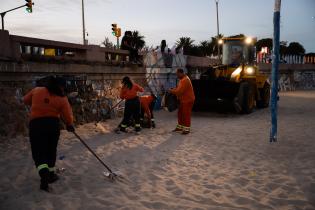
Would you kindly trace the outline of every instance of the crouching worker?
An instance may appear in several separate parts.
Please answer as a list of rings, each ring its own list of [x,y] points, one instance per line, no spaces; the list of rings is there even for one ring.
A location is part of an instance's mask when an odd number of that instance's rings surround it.
[[[195,98],[193,87],[191,82],[188,76],[184,73],[183,69],[178,69],[176,73],[179,80],[179,84],[175,89],[171,89],[169,93],[176,95],[179,101],[178,118],[178,124],[174,132],[180,132],[185,135],[190,133],[191,119],[191,114]]]
[[[61,78],[51,77],[47,83],[46,87],[37,87],[31,90],[23,99],[25,104],[31,106],[29,129],[29,134],[33,159],[37,168],[40,178],[41,176],[40,185],[40,189],[49,192],[49,184],[58,180],[59,178],[55,172],[55,164],[56,160],[57,146],[60,134],[60,116],[65,120],[68,132],[74,132],[73,119],[73,113],[67,98],[64,93],[64,89],[66,82]]]
[[[125,103],[124,115],[123,119],[118,128],[116,131],[119,133],[119,131],[126,132],[126,128],[130,125],[132,119],[134,120],[135,124],[135,129],[136,133],[141,131],[140,118],[140,101],[138,96],[138,92],[143,92],[144,90],[142,87],[135,83],[131,81],[132,80],[128,77],[124,77],[122,81],[122,88],[120,94],[120,98],[126,100]]]
[[[148,125],[145,127],[151,128],[155,128],[155,122],[154,118],[153,111],[156,101],[156,97],[152,92],[151,95],[145,95],[140,97],[141,107],[141,120],[144,125],[144,122],[148,122]],[[147,119],[146,121],[145,119],[145,114]],[[144,127],[143,125],[142,127]]]

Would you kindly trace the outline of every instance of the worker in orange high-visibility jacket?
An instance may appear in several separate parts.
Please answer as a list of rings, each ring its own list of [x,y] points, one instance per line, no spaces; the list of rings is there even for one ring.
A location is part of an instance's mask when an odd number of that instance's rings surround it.
[[[126,132],[126,129],[130,124],[131,119],[133,118],[135,122],[135,129],[136,133],[141,131],[140,118],[140,100],[138,96],[138,92],[143,92],[144,90],[141,86],[133,82],[132,82],[130,78],[126,76],[126,77],[123,78],[122,83],[123,86],[120,93],[120,98],[126,100],[125,103],[124,117],[117,130],[118,131]]]
[[[148,120],[149,126],[147,127],[151,128],[155,128],[155,122],[154,118],[153,111],[155,105],[156,99],[157,98],[152,92],[151,95],[145,95],[140,97],[141,109],[141,120],[144,121],[145,114]]]
[[[66,83],[63,78],[50,77],[45,87],[36,87],[26,94],[23,99],[25,104],[31,106],[30,114],[29,133],[32,155],[36,167],[41,178],[40,189],[45,191],[49,191],[49,184],[58,180],[59,178],[55,172],[55,166],[58,142],[60,134],[60,115],[66,123],[67,130],[70,132],[74,132],[72,109],[64,92],[64,90]]]
[[[175,94],[177,97],[179,101],[178,120],[178,124],[175,130],[172,131],[176,132],[180,132],[185,135],[190,133],[191,121],[191,114],[195,98],[193,87],[191,82],[188,76],[185,74],[183,69],[177,69],[176,73],[179,80],[179,85],[175,88],[170,90],[170,93]]]

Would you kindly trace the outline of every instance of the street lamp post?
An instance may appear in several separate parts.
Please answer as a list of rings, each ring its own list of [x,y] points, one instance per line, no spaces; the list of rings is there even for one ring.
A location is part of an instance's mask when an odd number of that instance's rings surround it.
[[[4,18],[7,13],[21,8],[29,6],[27,5],[29,4],[24,4],[24,5],[11,9],[0,13],[1,19],[2,25],[1,23],[2,27],[2,30],[4,30]],[[34,3],[31,4],[34,5]]]
[[[219,39],[219,32],[220,34],[219,29],[219,17],[218,6],[219,0],[215,0],[216,5],[216,9],[217,21],[217,39]],[[217,43],[218,47],[218,56],[220,59],[220,46],[219,42]]]
[[[85,23],[84,8],[84,0],[82,0],[82,19],[83,33],[83,45],[86,45],[86,40],[85,36],[86,34]]]
[[[272,64],[271,79],[271,98],[270,102],[271,118],[270,141],[271,142],[276,142],[277,140],[277,129],[278,101],[278,76],[279,72],[280,44],[280,18],[281,0],[275,0],[275,4],[273,21],[274,25],[273,46]]]

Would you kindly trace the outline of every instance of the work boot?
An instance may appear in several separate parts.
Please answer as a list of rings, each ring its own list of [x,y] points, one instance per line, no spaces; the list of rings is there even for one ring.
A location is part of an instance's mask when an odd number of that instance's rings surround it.
[[[45,181],[41,180],[40,189],[41,190],[48,192],[50,191],[50,189],[47,181]]]
[[[41,178],[40,185],[40,189],[44,191],[49,192],[49,172],[48,168],[43,168],[45,169],[41,169],[39,172],[39,174]]]
[[[155,122],[153,121],[152,120],[151,126],[152,128],[156,128]]]
[[[185,135],[186,135],[190,133],[190,131],[183,130],[185,131],[181,131],[183,132],[180,134]]]
[[[49,178],[48,183],[50,184],[55,182],[60,179],[59,178],[59,177],[55,172],[51,171],[50,173],[49,171]]]
[[[135,127],[135,132],[137,132],[137,133],[141,131],[141,127]]]
[[[179,128],[175,128],[175,129],[171,131],[173,132],[182,132],[183,130]]]
[[[122,132],[126,133],[127,132],[126,128],[120,127],[119,131]]]

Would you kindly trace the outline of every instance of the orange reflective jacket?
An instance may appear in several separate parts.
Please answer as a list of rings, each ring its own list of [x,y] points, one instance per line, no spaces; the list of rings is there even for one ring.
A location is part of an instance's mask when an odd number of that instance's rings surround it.
[[[191,82],[188,76],[185,76],[179,81],[179,85],[174,89],[171,92],[176,95],[181,103],[185,103],[194,102],[195,98],[193,87]]]
[[[151,113],[150,106],[154,99],[154,97],[150,95],[145,95],[147,96],[141,96],[140,99],[141,104],[141,108],[148,117],[150,120],[151,118]]]
[[[30,116],[31,120],[36,118],[47,117],[55,117],[60,118],[60,116],[64,119],[66,124],[68,125],[72,125],[73,123],[73,116],[72,109],[68,101],[67,97],[63,97],[54,95],[49,92],[47,88],[43,87],[37,87],[35,88],[25,95],[23,99],[25,104],[31,106],[31,111]]]
[[[136,96],[137,98],[137,94],[138,92],[142,92],[145,90],[142,87],[135,83],[133,83],[133,85],[131,89],[130,89],[126,87],[122,87],[120,94],[120,98],[122,99],[126,99],[126,100],[135,98]]]

